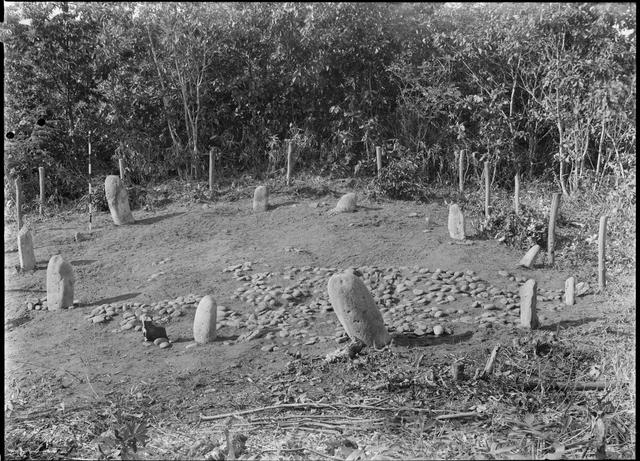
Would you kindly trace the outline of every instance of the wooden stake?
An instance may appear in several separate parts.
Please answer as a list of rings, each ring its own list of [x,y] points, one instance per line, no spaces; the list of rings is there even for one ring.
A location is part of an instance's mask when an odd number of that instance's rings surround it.
[[[22,203],[22,197],[20,177],[15,179],[16,199],[16,219],[18,227],[18,233],[22,227],[22,211],[21,207]]]
[[[89,132],[88,137],[88,172],[89,200],[88,208],[89,214],[89,232],[93,231],[92,230],[92,191],[91,176],[92,172],[91,165],[91,141],[90,137],[92,132]]]
[[[292,161],[293,145],[292,141],[288,141],[287,150],[287,168],[286,181],[286,185],[289,186],[290,185],[290,181],[293,165],[292,166]]]
[[[515,176],[515,183],[514,204],[516,216],[520,214],[519,200],[520,186],[520,174],[518,171]]]
[[[552,200],[550,216],[548,230],[548,236],[547,249],[549,257],[549,264],[554,264],[555,230],[557,216],[561,197],[561,193],[554,193]]]
[[[485,187],[485,218],[488,219],[489,217],[490,193],[490,189],[489,166],[489,162],[485,160],[484,165]]]
[[[493,371],[495,361],[499,350],[502,344],[497,344],[493,349],[488,360],[487,361],[484,370],[478,374],[477,379],[481,379],[490,375]]]
[[[378,146],[376,146],[376,153],[377,169],[377,173],[378,177],[380,177],[382,166],[382,162],[383,148]]]
[[[39,167],[39,179],[40,195],[39,214],[42,215],[43,213],[43,206],[45,198],[44,183],[44,167]]]
[[[118,161],[119,163],[120,179],[123,180],[124,180],[124,163],[123,159],[119,159]]]
[[[215,151],[211,150],[209,156],[209,189],[211,193],[213,189],[214,175],[214,171],[215,159],[214,152]]]
[[[606,238],[607,216],[602,216],[600,219],[599,231],[598,246],[598,280],[599,288],[600,292],[604,291],[606,284],[605,250],[606,244]]]
[[[458,163],[459,171],[459,189],[460,193],[463,193],[464,191],[464,151],[460,149],[459,154],[459,165]]]

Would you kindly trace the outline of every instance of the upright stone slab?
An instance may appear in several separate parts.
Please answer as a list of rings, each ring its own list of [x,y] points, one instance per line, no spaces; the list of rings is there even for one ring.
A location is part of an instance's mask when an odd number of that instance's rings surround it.
[[[383,318],[374,302],[373,298],[360,278],[350,271],[334,275],[329,279],[328,286],[329,300],[340,322],[350,338],[359,339],[367,345],[375,347],[383,347],[390,342],[391,338],[384,324]]]
[[[129,207],[128,193],[124,183],[118,175],[108,175],[105,180],[105,193],[111,215],[113,220],[116,225],[130,224],[135,222]]]
[[[448,225],[449,234],[452,239],[461,240],[465,240],[465,228],[464,217],[458,205],[456,204],[451,204],[449,208]]]
[[[334,210],[339,213],[346,212],[355,212],[357,205],[357,198],[355,193],[347,193],[340,198]]]
[[[269,196],[268,188],[265,186],[257,186],[254,192],[253,203],[253,212],[263,212],[267,211],[269,206],[268,202]]]
[[[63,259],[62,255],[53,255],[48,263],[46,280],[47,292],[47,302],[49,310],[56,310],[69,307],[73,305],[75,279],[72,266]]]
[[[193,333],[195,342],[202,344],[212,342],[217,338],[217,306],[215,301],[211,296],[207,295],[202,298],[196,310],[193,326]]]
[[[23,271],[33,270],[36,266],[36,262],[33,247],[33,242],[31,233],[26,225],[24,225],[18,234],[18,249],[20,265]]]
[[[575,277],[569,277],[565,282],[565,304],[570,306],[575,304]]]
[[[530,279],[520,287],[520,321],[522,326],[533,330],[539,328],[539,322],[536,309],[537,295],[537,283],[534,279]]]
[[[530,248],[517,265],[521,266],[531,268],[535,260],[537,255],[540,250],[540,246],[538,245],[534,245],[534,246]]]

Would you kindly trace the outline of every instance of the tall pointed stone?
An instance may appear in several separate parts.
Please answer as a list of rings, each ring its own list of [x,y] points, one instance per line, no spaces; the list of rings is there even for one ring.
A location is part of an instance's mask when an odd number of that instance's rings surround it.
[[[452,239],[461,240],[465,240],[465,226],[464,217],[458,205],[456,204],[451,204],[449,207],[448,226],[449,234]]]
[[[566,305],[570,306],[575,304],[575,294],[576,288],[575,281],[575,277],[569,277],[565,282],[565,292],[564,301]]]
[[[253,203],[253,212],[264,212],[268,210],[269,204],[268,202],[269,196],[268,188],[265,186],[257,186],[254,192]]]
[[[196,310],[193,326],[193,333],[195,342],[202,344],[213,342],[217,336],[217,306],[215,301],[211,296],[207,295],[202,298]]]
[[[53,255],[48,263],[46,280],[47,294],[47,302],[49,310],[55,310],[69,307],[73,305],[75,279],[72,266],[63,259],[62,255]]]
[[[537,283],[534,279],[530,279],[520,287],[520,321],[522,326],[531,329],[536,329],[540,326],[536,308],[537,298]]]
[[[531,247],[519,262],[518,265],[528,268],[531,268],[540,250],[540,245],[535,245]]]
[[[27,271],[35,269],[36,263],[33,247],[33,242],[31,233],[26,225],[24,225],[18,234],[18,249],[20,266],[23,271]]]
[[[135,222],[135,221],[130,210],[129,203],[128,193],[124,183],[118,175],[108,175],[105,180],[105,193],[111,215],[113,220],[116,225],[130,224]]]
[[[369,346],[382,347],[390,342],[391,338],[384,324],[383,318],[374,302],[373,298],[360,278],[352,272],[348,271],[334,275],[329,279],[328,286],[329,300],[341,324],[350,338],[360,340]]]

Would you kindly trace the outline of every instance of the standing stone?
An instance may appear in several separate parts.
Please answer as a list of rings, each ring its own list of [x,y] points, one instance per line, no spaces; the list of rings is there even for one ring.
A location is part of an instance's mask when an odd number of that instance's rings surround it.
[[[575,277],[569,277],[565,283],[565,304],[570,306],[575,304]]]
[[[345,272],[340,274],[335,274],[329,279],[328,286],[329,300],[341,324],[351,339],[359,339],[367,345],[375,347],[383,347],[390,342],[391,338],[384,324],[383,318],[374,302],[373,298],[361,279],[352,272]]]
[[[254,192],[253,203],[253,212],[263,212],[267,211],[269,206],[268,202],[269,194],[268,190],[266,186],[257,186]]]
[[[456,204],[451,204],[449,208],[448,225],[449,234],[452,239],[461,240],[465,240],[465,228],[464,217],[458,205]]]
[[[195,342],[202,344],[212,342],[216,339],[217,335],[216,325],[217,319],[217,306],[215,301],[211,296],[207,295],[202,298],[196,310],[193,326],[193,333]]]
[[[33,247],[33,242],[31,233],[26,225],[24,225],[18,234],[18,249],[20,265],[22,270],[26,271],[35,269],[36,263]]]
[[[47,290],[47,302],[49,310],[55,310],[69,307],[73,305],[74,293],[74,287],[75,279],[72,266],[63,259],[62,255],[53,255],[48,263],[46,280]]]
[[[540,246],[538,245],[534,245],[534,246],[530,248],[526,254],[523,257],[518,264],[520,266],[531,268],[539,251],[540,251]]]
[[[357,205],[357,198],[355,193],[347,193],[341,197],[336,206],[334,211],[339,213],[346,212],[355,212]]]
[[[112,218],[115,224],[118,225],[134,223],[135,221],[130,210],[127,190],[122,180],[116,175],[108,175],[105,180],[105,193]]]
[[[522,285],[520,289],[520,322],[522,326],[533,330],[539,328],[539,322],[536,311],[537,291],[537,283],[534,279],[530,279]]]

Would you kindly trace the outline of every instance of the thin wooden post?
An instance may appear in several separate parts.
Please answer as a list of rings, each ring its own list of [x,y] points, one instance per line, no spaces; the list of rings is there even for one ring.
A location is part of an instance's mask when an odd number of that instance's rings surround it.
[[[214,175],[214,165],[215,159],[214,152],[212,149],[209,154],[209,189],[211,193],[213,189]]]
[[[44,177],[45,171],[44,167],[40,167],[38,168],[39,172],[39,183],[40,193],[39,214],[42,215],[43,213],[43,207],[45,198],[44,181]]]
[[[18,227],[18,233],[22,227],[22,208],[21,210],[22,202],[22,195],[20,178],[15,178],[16,200],[16,220]]]
[[[460,149],[459,154],[459,160],[458,164],[459,172],[459,189],[460,193],[464,193],[464,151]]]
[[[288,141],[287,148],[287,166],[286,181],[286,185],[289,186],[290,184],[290,180],[293,166],[292,163],[293,143],[292,141]]]
[[[377,170],[377,174],[379,178],[381,174],[382,165],[382,162],[383,148],[379,146],[376,146],[376,154]]]
[[[599,288],[600,292],[604,291],[606,284],[605,250],[606,244],[606,238],[607,216],[602,216],[600,219],[599,231],[598,246],[598,280]]]
[[[519,198],[520,188],[520,174],[518,171],[515,176],[515,183],[514,202],[514,206],[516,215],[520,214]]]
[[[89,232],[93,231],[92,230],[92,189],[91,176],[92,172],[91,163],[91,132],[88,133],[88,177],[89,199],[88,207],[89,215]]]
[[[549,263],[554,265],[555,234],[555,230],[558,211],[560,203],[561,193],[554,193],[552,199],[551,209],[549,221],[548,232],[548,236],[547,249],[549,257]]]
[[[124,162],[122,158],[121,157],[118,161],[119,163],[120,179],[123,180],[124,180]]]
[[[490,187],[489,166],[489,162],[485,160],[484,165],[485,187],[485,218],[488,219],[489,217],[490,195]]]

